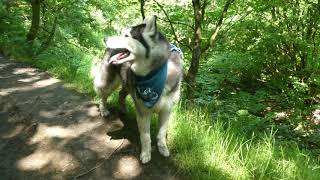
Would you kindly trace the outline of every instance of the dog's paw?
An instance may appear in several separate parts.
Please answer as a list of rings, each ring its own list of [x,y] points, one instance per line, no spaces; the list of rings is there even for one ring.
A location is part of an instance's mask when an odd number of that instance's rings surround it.
[[[111,113],[107,110],[104,110],[100,111],[100,113],[102,117],[106,117],[110,115]]]
[[[165,157],[169,157],[170,155],[170,153],[167,146],[164,144],[159,144],[158,142],[158,149],[160,154]]]
[[[144,164],[148,163],[151,159],[151,152],[141,152],[140,157],[141,162]]]

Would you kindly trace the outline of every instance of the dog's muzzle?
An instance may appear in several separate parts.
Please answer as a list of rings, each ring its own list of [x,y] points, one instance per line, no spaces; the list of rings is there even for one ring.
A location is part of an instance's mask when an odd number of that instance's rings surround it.
[[[115,49],[107,48],[107,50],[110,55],[108,61],[108,62],[113,64],[117,64],[117,61],[119,61],[129,56],[130,54],[130,53],[127,49],[123,48],[119,48]]]

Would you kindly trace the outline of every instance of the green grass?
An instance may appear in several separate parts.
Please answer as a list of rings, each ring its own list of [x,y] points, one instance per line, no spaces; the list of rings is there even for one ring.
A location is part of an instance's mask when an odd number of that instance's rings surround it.
[[[188,110],[180,106],[178,108],[169,132],[169,142],[175,164],[177,165],[180,172],[190,176],[194,179],[319,179],[320,175],[320,164],[318,159],[307,151],[300,150],[297,145],[293,142],[286,141],[278,142],[275,137],[275,132],[272,128],[258,134],[253,133],[249,137],[238,124],[241,124],[240,119],[227,119],[223,117],[217,117],[213,118],[208,115],[208,111],[196,109],[197,110]]]
[[[63,79],[68,85],[70,87],[74,88],[83,93],[90,94],[88,95],[94,96],[93,86],[92,79],[90,71],[92,66],[94,62],[93,61],[96,57],[92,55],[81,52],[81,50],[77,48],[71,46],[67,47],[70,54],[67,54],[59,49],[51,49],[51,52],[48,52],[37,57],[37,59],[30,61],[38,67],[46,70],[50,73],[54,75],[55,77]]]
[[[260,98],[257,94],[254,96],[241,92],[238,94],[228,95],[227,99],[213,101],[208,107],[212,106],[211,109],[202,109],[198,107],[190,111],[184,103],[180,103],[177,107],[173,117],[168,136],[169,146],[171,150],[174,163],[179,173],[187,175],[191,179],[319,179],[320,175],[320,158],[307,149],[301,149],[295,141],[281,140],[276,138],[277,127],[270,125],[267,118],[261,118],[251,114],[264,108],[256,105]],[[90,74],[93,56],[86,55],[68,46],[71,56],[52,50],[54,53],[47,52],[46,54],[41,55],[34,60],[27,60],[27,62],[47,71],[53,75],[62,79],[70,85],[80,91],[94,96]],[[110,99],[112,106],[117,106],[118,95],[115,92]],[[129,113],[134,116],[134,107],[131,99],[128,99]],[[151,129],[154,135],[157,131],[158,122],[153,120]]]

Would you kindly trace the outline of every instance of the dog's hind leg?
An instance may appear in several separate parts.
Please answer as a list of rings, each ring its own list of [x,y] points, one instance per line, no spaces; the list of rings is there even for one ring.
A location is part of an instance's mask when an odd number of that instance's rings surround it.
[[[100,96],[101,100],[100,98],[99,107],[100,113],[102,117],[106,117],[110,115],[110,113],[108,109],[106,107],[107,100],[109,96],[111,93],[102,93]]]
[[[140,159],[143,164],[144,164],[150,161],[151,159],[151,144],[150,131],[150,127],[151,113],[149,112],[144,112],[143,114],[138,112],[137,113],[137,122],[140,134],[141,148]],[[137,111],[139,111],[138,109]]]
[[[128,91],[123,87],[122,87],[119,93],[119,103],[120,113],[123,114],[127,113],[126,105],[125,104],[126,96],[128,95]]]
[[[108,98],[117,87],[119,87],[120,83],[119,77],[116,76],[112,78],[114,79],[107,79],[106,83],[99,83],[101,84],[95,83],[98,85],[95,85],[95,90],[100,99],[99,106],[99,108],[101,116],[106,117],[110,115],[110,113],[108,109],[107,108],[107,102]],[[98,86],[99,85],[101,86]]]
[[[165,156],[163,157],[167,157],[171,154],[170,153],[167,146],[166,140],[168,124],[169,124],[169,120],[171,112],[169,109],[165,109],[161,111],[160,110],[159,117],[160,121],[160,125],[157,137],[158,142],[157,143],[158,149],[161,155]]]

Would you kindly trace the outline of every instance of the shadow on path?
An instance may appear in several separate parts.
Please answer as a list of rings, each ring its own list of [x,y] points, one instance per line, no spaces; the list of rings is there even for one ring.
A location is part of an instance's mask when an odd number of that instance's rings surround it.
[[[153,146],[152,162],[146,165],[141,165],[138,159],[139,155],[139,143],[138,132],[134,118],[115,116],[105,120],[99,116],[97,105],[93,104],[88,97],[63,87],[63,83],[59,80],[51,77],[46,73],[23,64],[10,61],[0,55],[0,169],[1,179],[118,179],[180,179],[176,174],[169,159],[162,158]]]

